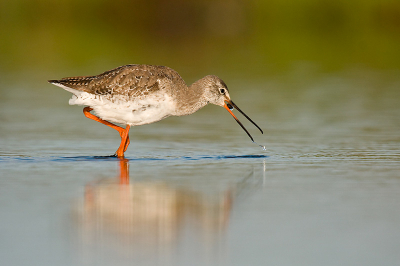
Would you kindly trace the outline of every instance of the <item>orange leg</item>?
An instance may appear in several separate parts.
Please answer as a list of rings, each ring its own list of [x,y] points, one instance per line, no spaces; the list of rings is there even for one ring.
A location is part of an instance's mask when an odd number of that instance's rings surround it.
[[[116,152],[117,157],[123,158],[124,157],[124,153],[126,150],[129,144],[128,145],[129,137],[129,133],[130,125],[127,125],[126,128],[123,133],[121,137],[121,142],[120,146]]]
[[[117,157],[124,157],[124,153],[127,149],[130,143],[129,137],[129,133],[130,125],[128,125],[125,129],[121,127],[109,122],[102,119],[90,113],[93,109],[90,107],[85,107],[83,110],[84,115],[89,118],[96,121],[106,125],[118,131],[120,135],[121,139],[121,143],[116,153]]]

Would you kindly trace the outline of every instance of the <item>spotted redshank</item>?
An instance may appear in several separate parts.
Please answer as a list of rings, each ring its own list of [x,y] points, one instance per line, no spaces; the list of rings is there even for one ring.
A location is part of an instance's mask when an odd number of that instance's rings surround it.
[[[49,80],[49,82],[74,94],[69,101],[69,105],[81,105],[86,106],[83,110],[85,116],[115,129],[119,132],[121,139],[120,145],[115,155],[122,158],[130,142],[128,133],[131,126],[135,126],[153,123],[170,116],[180,116],[192,114],[209,103],[224,107],[244,130],[253,142],[253,138],[232,111],[235,107],[241,113],[263,133],[260,127],[254,122],[231,101],[227,85],[217,76],[209,75],[188,86],[176,71],[164,66],[142,65],[133,64],[119,67],[95,76],[88,76],[70,77],[59,80]],[[110,122],[126,125],[125,129]],[[92,109],[97,116],[91,113]]]

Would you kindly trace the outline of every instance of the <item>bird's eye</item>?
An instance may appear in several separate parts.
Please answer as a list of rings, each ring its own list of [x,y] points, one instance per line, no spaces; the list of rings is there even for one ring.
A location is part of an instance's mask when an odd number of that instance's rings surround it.
[[[221,94],[224,94],[225,93],[225,89],[221,88],[220,91]]]

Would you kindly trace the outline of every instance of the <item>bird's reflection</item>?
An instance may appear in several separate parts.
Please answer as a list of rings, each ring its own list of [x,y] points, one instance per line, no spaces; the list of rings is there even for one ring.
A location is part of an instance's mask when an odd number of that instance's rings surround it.
[[[217,193],[206,193],[193,190],[189,188],[184,188],[160,181],[137,181],[134,176],[130,181],[129,168],[129,161],[125,159],[119,159],[119,174],[117,178],[106,179],[85,185],[84,199],[77,212],[81,237],[86,244],[98,244],[102,242],[115,247],[118,245],[136,247],[149,250],[173,247],[175,243],[179,242],[189,234],[191,238],[208,246],[222,236],[227,227],[233,202],[233,192],[231,186]]]
[[[170,257],[179,250],[187,248],[195,250],[196,254],[203,253],[204,257],[222,253],[217,250],[223,246],[224,236],[228,225],[233,203],[247,192],[252,192],[254,183],[251,179],[255,176],[253,170],[248,176],[236,178],[234,182],[223,185],[221,189],[214,191],[208,187],[202,190],[190,185],[193,180],[201,180],[190,177],[185,179],[189,184],[183,186],[178,182],[143,179],[129,174],[129,160],[120,158],[118,176],[89,183],[85,187],[83,199],[74,212],[79,230],[80,245],[85,257],[95,257],[104,256],[108,258],[123,253],[131,258],[147,256]],[[217,187],[213,183],[210,188]],[[158,171],[152,171],[152,175]],[[108,251],[110,255],[105,255]]]

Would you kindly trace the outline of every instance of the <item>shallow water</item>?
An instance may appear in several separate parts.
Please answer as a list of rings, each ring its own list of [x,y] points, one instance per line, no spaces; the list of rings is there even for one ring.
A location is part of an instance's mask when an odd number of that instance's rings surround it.
[[[400,81],[398,73],[351,72],[315,77],[311,79],[285,78],[248,85],[246,81],[235,81],[230,86],[232,100],[265,130],[263,136],[238,113],[238,116],[259,144],[266,146],[266,152],[252,142],[223,108],[208,106],[191,116],[169,118],[155,124],[132,128],[130,135],[131,143],[124,161],[108,156],[114,153],[120,143],[117,132],[82,116],[82,107],[68,106],[69,93],[48,85],[40,89],[27,86],[2,87],[0,131],[0,255],[5,265],[291,265],[397,265],[400,260],[400,151]]]

